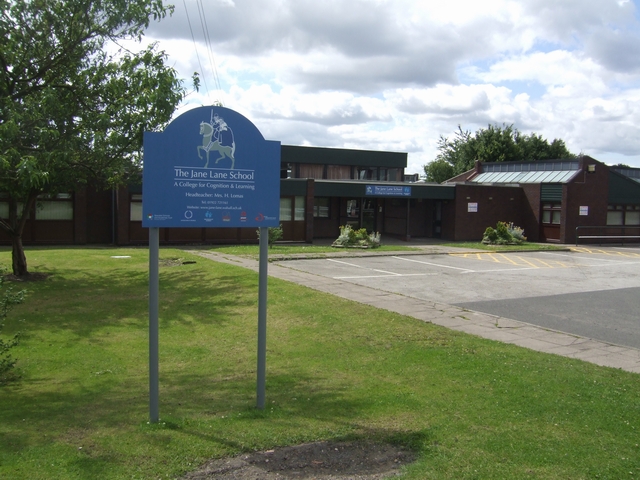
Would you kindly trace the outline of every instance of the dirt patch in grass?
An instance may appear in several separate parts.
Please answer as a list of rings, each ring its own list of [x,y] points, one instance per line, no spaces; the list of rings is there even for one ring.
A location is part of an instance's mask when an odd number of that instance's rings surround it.
[[[15,282],[30,282],[43,281],[47,279],[50,275],[46,273],[33,272],[35,273],[27,273],[26,275],[18,276],[11,274],[4,275],[4,279],[8,281]]]
[[[387,444],[351,442],[318,442],[259,452],[210,461],[197,470],[189,473],[181,479],[186,480],[262,480],[309,479],[326,480],[331,479],[378,480],[399,475],[401,467],[414,461],[416,457],[415,453],[407,449]]]

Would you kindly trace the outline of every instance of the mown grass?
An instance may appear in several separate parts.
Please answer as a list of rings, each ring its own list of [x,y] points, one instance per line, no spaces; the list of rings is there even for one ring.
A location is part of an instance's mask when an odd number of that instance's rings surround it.
[[[29,299],[12,312],[1,335],[24,332],[20,346],[14,349],[22,379],[0,389],[0,479],[175,478],[211,458],[317,440],[370,438],[407,445],[419,452],[419,460],[406,469],[406,479],[477,479],[538,478],[550,479],[637,478],[640,474],[640,383],[637,375],[473,337],[274,279],[269,279],[267,379],[267,408],[256,410],[257,273],[233,266],[211,262],[179,250],[161,249],[163,264],[160,271],[160,424],[148,424],[147,253],[145,249],[28,249],[30,270],[51,274],[46,281],[27,284]],[[10,252],[1,251],[0,263],[8,265]],[[174,259],[197,262],[182,265]]]

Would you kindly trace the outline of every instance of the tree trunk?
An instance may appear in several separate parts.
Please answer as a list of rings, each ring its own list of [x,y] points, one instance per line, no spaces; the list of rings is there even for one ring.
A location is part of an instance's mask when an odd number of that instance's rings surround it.
[[[20,234],[20,236],[12,236],[12,266],[13,274],[17,276],[24,276],[28,274],[27,266],[27,262],[22,242],[22,238]]]
[[[6,233],[11,237],[12,245],[12,273],[17,276],[25,276],[29,274],[27,267],[26,257],[22,241],[22,236],[27,219],[32,208],[36,200],[38,192],[32,191],[23,205],[21,211],[18,211],[18,202],[16,198],[10,196],[9,201],[9,216],[8,223],[5,219],[0,219],[0,229]]]

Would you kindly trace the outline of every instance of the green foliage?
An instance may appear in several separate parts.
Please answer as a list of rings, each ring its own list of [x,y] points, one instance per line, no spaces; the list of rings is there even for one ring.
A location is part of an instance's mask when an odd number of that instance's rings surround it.
[[[483,244],[504,245],[508,245],[519,244],[526,240],[523,229],[512,224],[514,223],[498,222],[495,229],[488,226],[484,233],[482,242]]]
[[[283,232],[281,224],[277,227],[268,227],[268,244],[269,248],[272,248],[276,241],[283,239]],[[259,240],[260,238],[260,229],[257,229],[257,234]]]
[[[476,160],[482,162],[535,161],[548,159],[571,158],[576,156],[567,150],[564,140],[555,139],[550,143],[541,136],[534,133],[524,135],[511,125],[502,124],[504,126],[490,125],[485,129],[481,128],[474,135],[469,131],[463,131],[460,125],[452,140],[442,135],[438,142],[439,153],[434,161],[424,166],[427,181],[433,181],[440,182],[469,170],[473,168]]]
[[[0,65],[0,191],[9,194],[9,219],[0,220],[0,226],[14,241],[14,275],[27,274],[26,261],[20,240],[29,209],[38,195],[66,192],[91,182],[97,185],[112,186],[122,184],[140,173],[143,132],[161,129],[168,122],[185,93],[176,71],[165,64],[167,56],[152,45],[137,53],[124,50],[114,52],[106,47],[122,40],[139,40],[150,21],[162,19],[171,11],[161,0],[103,0],[95,3],[82,0],[0,0],[3,12],[0,18],[0,35],[3,39]]]
[[[350,225],[340,226],[340,236],[333,242],[332,246],[337,247],[348,247],[371,248],[379,248],[381,241],[381,236],[379,232],[372,232],[370,235],[365,228],[354,230]]]
[[[425,176],[426,174],[426,180],[431,182],[442,183],[447,180],[455,176],[455,171],[454,166],[442,158],[440,158],[435,160],[424,166]]]
[[[0,385],[4,384],[12,378],[11,372],[15,364],[16,360],[9,355],[9,350],[18,345],[19,334],[15,334],[12,338],[5,340],[0,337]],[[0,332],[4,326],[4,321],[13,306],[23,302],[25,294],[25,290],[14,293],[10,287],[3,291],[0,297]],[[4,277],[0,274],[0,291],[4,286]]]

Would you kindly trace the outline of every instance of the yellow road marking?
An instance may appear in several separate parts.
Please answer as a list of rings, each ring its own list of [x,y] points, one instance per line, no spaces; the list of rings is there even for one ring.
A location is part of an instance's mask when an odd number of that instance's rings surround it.
[[[571,268],[571,265],[560,261],[547,261],[540,259],[529,259],[518,255],[490,252],[484,253],[468,253],[460,254],[452,253],[451,256],[462,258],[466,258],[484,261],[490,261],[494,263],[507,264],[520,267],[543,268]]]
[[[570,251],[586,254],[599,254],[603,255],[630,258],[640,258],[640,253],[623,251],[618,251],[604,250],[599,248],[579,247],[570,247]]]

